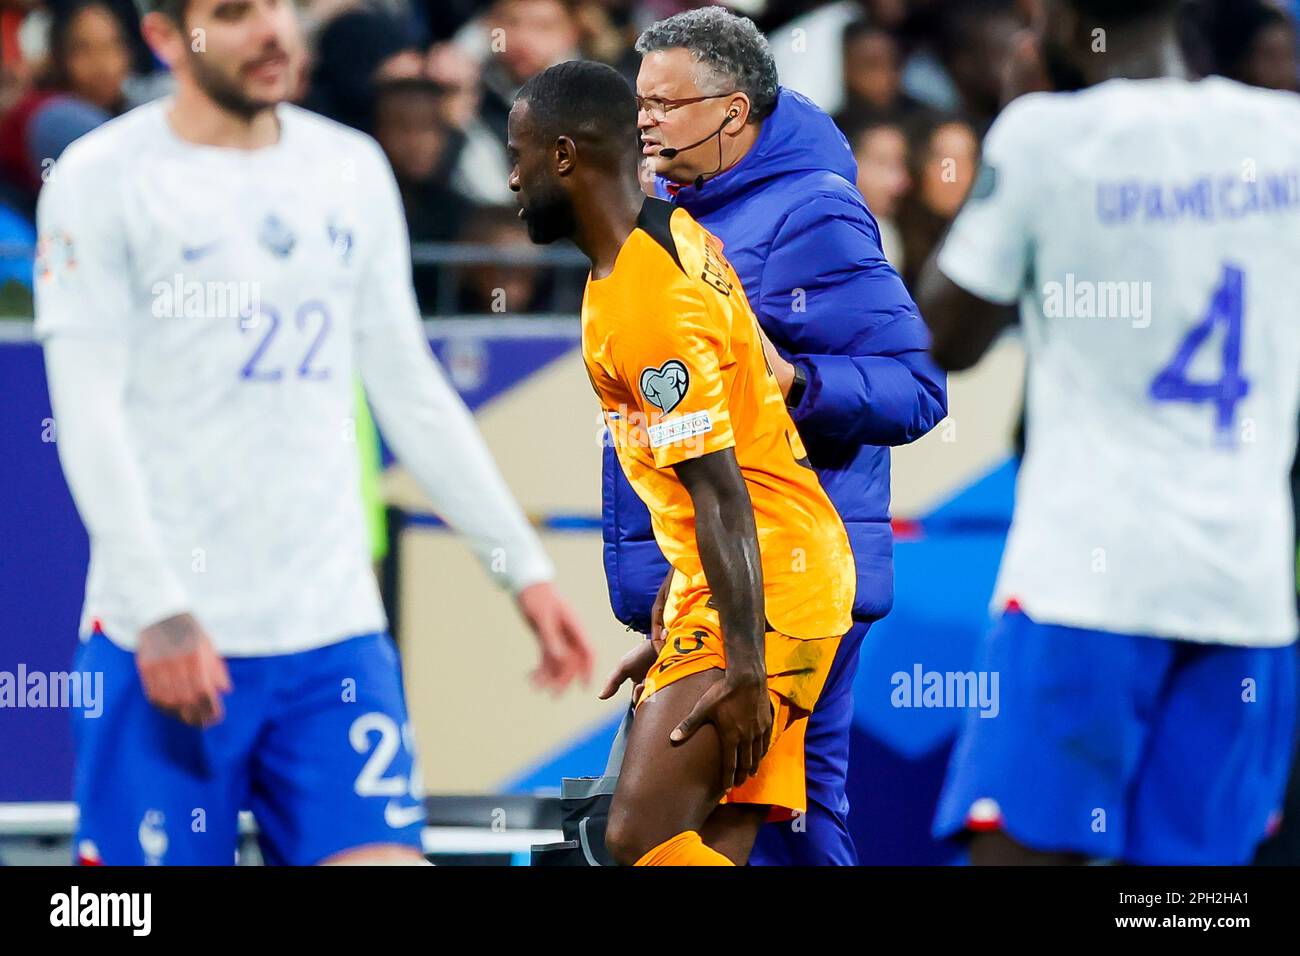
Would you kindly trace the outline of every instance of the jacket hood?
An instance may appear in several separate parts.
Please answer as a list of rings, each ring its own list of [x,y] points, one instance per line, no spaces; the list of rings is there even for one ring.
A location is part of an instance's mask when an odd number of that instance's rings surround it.
[[[688,185],[676,190],[675,201],[693,214],[703,214],[733,201],[771,179],[805,172],[828,172],[838,175],[851,184],[856,183],[857,165],[847,140],[830,117],[805,96],[781,86],[774,111],[764,122],[753,147],[737,165],[700,186]],[[667,183],[661,179],[660,184],[666,194],[672,195]]]

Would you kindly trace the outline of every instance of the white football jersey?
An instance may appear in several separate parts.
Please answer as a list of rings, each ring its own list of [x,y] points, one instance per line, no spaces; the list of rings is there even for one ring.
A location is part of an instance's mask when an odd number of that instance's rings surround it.
[[[995,612],[1011,600],[1042,621],[1108,631],[1238,645],[1283,646],[1296,638],[1296,562],[1289,474],[1296,446],[1300,389],[1300,97],[1213,78],[1195,82],[1174,79],[1114,80],[1075,94],[1036,94],[1013,101],[991,129],[985,147],[985,166],[939,257],[939,267],[952,281],[985,300],[1019,304],[1027,356],[1027,449],[1018,482],[1015,512],[993,602]]]
[[[493,536],[514,546],[506,581],[517,586],[550,575],[545,555],[495,475],[482,480],[462,451],[478,439],[468,414],[437,368],[424,339],[411,288],[406,228],[393,174],[374,141],[295,106],[279,107],[280,137],[275,146],[249,151],[192,145],[178,138],[167,119],[170,102],[158,101],[130,112],[71,145],[40,197],[36,332],[43,339],[65,335],[108,336],[128,343],[130,359],[124,409],[162,559],[181,593],[168,600],[131,592],[140,585],[93,535],[82,634],[98,618],[107,634],[126,646],[163,610],[191,609],[223,654],[284,654],[386,627],[370,563],[354,427],[358,368],[384,429],[423,428],[416,438],[470,443],[428,450],[425,487],[447,478],[449,507],[470,516],[482,560]]]

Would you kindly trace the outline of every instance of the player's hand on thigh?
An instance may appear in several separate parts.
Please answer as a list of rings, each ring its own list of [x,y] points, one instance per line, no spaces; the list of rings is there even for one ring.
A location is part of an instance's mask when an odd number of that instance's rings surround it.
[[[597,699],[606,700],[613,696],[626,681],[632,681],[634,685],[633,704],[637,701],[646,676],[658,655],[658,651],[651,640],[643,640],[634,648],[625,654],[617,666],[611,673]]]
[[[541,662],[531,676],[534,685],[540,689],[548,688],[558,695],[575,677],[580,676],[584,684],[589,684],[594,656],[582,624],[573,608],[549,582],[541,582],[527,587],[519,592],[516,599],[521,613],[536,636],[541,652]]]
[[[146,696],[156,707],[190,725],[198,727],[212,726],[224,718],[222,695],[231,691],[232,685],[225,662],[216,652],[209,637],[192,615],[184,612],[145,628],[140,635],[136,652],[137,667]]]
[[[766,684],[766,675],[761,671],[734,673],[728,670],[724,679],[714,683],[703,693],[691,712],[669,736],[674,743],[686,740],[704,723],[713,723],[721,739],[722,759],[722,786],[726,792],[739,785],[755,773],[770,744],[773,719],[772,706]]]

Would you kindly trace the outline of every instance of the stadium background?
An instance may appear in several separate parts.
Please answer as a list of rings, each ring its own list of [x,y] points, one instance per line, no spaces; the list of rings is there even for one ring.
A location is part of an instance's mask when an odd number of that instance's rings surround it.
[[[571,251],[530,248],[504,189],[503,111],[518,84],[550,63],[577,55],[601,58],[635,76],[632,40],[647,23],[692,3],[526,0],[355,3],[325,0],[303,6],[313,57],[300,97],[304,104],[377,135],[399,174],[415,247],[416,281],[431,343],[471,408],[515,494],[535,520],[600,654],[594,684],[551,700],[528,686],[533,646],[513,609],[435,516],[410,477],[387,457],[379,485],[389,509],[389,551],[383,568],[430,793],[531,793],[557,787],[560,776],[600,772],[621,706],[595,700],[600,680],[637,638],[612,619],[599,551],[600,423],[577,347],[576,302],[582,276]],[[131,0],[0,1],[0,385],[0,670],[63,670],[70,664],[85,572],[86,541],[58,466],[40,352],[30,331],[32,211],[45,166],[76,134],[167,88],[140,44]],[[955,854],[928,839],[929,820],[960,711],[897,709],[890,703],[894,672],[967,670],[986,620],[986,606],[1011,510],[1023,362],[1018,343],[1010,337],[976,370],[950,380],[950,417],[920,442],[894,452],[893,505],[897,535],[895,609],[869,632],[857,681],[851,781],[852,822],[863,863],[951,862]],[[860,187],[880,221],[890,259],[909,280],[963,199],[978,159],[978,140],[998,111],[997,87],[1017,28],[1033,13],[1033,0],[849,0],[837,3],[749,0],[731,6],[755,17],[771,36],[784,83],[807,92],[837,118],[859,157]],[[0,804],[69,799],[72,745],[66,711],[0,710]],[[1187,40],[1204,68],[1267,83],[1279,23],[1294,58],[1295,33],[1281,6],[1201,2]]]

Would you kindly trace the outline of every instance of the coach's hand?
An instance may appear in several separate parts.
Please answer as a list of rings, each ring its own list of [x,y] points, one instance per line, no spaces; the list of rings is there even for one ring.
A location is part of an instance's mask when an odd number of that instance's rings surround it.
[[[183,613],[146,627],[140,634],[136,654],[137,667],[147,698],[158,708],[192,726],[207,727],[220,722],[225,715],[221,697],[233,689],[225,662],[216,652],[209,637],[191,614]]]
[[[713,722],[721,739],[722,757],[722,784],[725,791],[729,791],[757,772],[760,761],[770,745],[773,716],[765,675],[761,668],[750,667],[743,670],[728,668],[723,678],[713,683],[696,704],[691,712],[669,736],[674,743],[686,740],[703,724]]]
[[[530,677],[537,689],[550,688],[557,696],[579,674],[585,686],[590,682],[594,656],[581,622],[573,608],[549,582],[541,582],[526,587],[517,594],[516,599],[520,611],[537,638],[541,652],[540,664]]]
[[[606,700],[613,696],[625,682],[630,680],[634,685],[633,692],[633,705],[638,701],[643,688],[645,678],[658,655],[658,650],[650,640],[641,640],[636,647],[625,654],[618,665],[609,676],[603,689],[597,697],[601,700]]]

